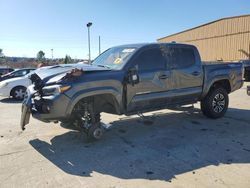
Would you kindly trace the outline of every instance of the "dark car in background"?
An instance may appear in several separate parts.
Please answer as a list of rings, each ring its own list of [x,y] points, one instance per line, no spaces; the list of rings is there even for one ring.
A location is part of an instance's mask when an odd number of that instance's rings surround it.
[[[14,69],[10,68],[0,68],[0,76],[8,73],[14,71]]]
[[[21,77],[26,75],[31,72],[35,70],[34,68],[24,68],[26,69],[21,69],[14,71],[8,73],[1,76],[0,77],[0,81],[1,81],[12,78]]]

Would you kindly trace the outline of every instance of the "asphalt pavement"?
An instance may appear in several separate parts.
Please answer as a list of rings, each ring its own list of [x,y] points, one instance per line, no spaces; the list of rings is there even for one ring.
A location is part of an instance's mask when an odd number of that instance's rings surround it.
[[[201,187],[219,187],[246,188],[250,187],[250,96],[246,96],[246,86],[250,84],[244,84],[242,89],[230,94],[230,107],[224,118],[215,120],[209,119],[201,114],[198,103],[194,109],[176,110],[163,110],[145,114],[146,119],[142,119],[136,116],[131,117],[102,114],[102,120],[108,128],[100,141],[94,142],[88,142],[84,134],[61,127],[60,123],[56,124],[52,123],[47,124],[36,120],[32,118],[25,131],[21,131],[19,124],[21,112],[21,103],[13,100],[0,98],[0,187],[104,187],[174,187],[178,188]]]

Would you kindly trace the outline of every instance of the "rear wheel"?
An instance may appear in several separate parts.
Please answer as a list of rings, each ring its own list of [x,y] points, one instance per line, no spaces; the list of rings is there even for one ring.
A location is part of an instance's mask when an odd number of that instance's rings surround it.
[[[222,117],[226,112],[228,108],[229,100],[227,91],[222,87],[218,87],[216,88],[211,90],[207,95],[201,102],[201,109],[204,115],[210,118],[212,118],[214,119]]]
[[[26,92],[26,87],[22,86],[18,86],[14,88],[13,88],[11,92],[11,95],[14,99],[19,100],[23,100],[25,96]]]

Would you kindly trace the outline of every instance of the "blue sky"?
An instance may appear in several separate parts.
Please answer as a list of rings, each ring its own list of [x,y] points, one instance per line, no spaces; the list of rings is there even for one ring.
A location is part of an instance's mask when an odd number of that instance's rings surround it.
[[[43,50],[49,59],[51,56],[51,49],[54,48],[54,57],[63,57],[67,54],[74,58],[88,58],[88,43],[86,23],[90,21],[94,23],[91,29],[91,53],[92,59],[98,55],[98,36],[101,35],[101,47],[102,51],[112,46],[122,44],[144,42],[154,42],[159,38],[224,17],[246,14],[250,14],[250,0],[211,0],[207,1],[197,0],[100,0],[73,0],[69,1],[55,0],[0,0],[0,46],[6,56],[16,56],[35,57],[39,50]]]

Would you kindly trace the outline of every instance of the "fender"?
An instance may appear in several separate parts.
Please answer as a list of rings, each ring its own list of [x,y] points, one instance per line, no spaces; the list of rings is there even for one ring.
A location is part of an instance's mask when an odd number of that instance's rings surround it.
[[[105,86],[106,87],[99,87],[83,90],[76,93],[72,98],[72,102],[68,105],[66,114],[68,115],[66,116],[70,116],[71,113],[74,107],[80,100],[85,98],[88,97],[105,94],[110,94],[113,96],[116,101],[116,103],[119,105],[116,105],[116,111],[119,113],[121,113],[122,109],[118,107],[122,107],[122,92],[113,87],[109,87]]]
[[[214,78],[207,80],[205,78],[204,83],[204,85],[202,94],[201,98],[204,98],[208,93],[210,89],[214,84],[215,83],[220,81],[225,80],[229,81],[230,87],[231,89],[232,87],[232,83],[230,82],[232,82],[230,78],[230,76],[224,75],[221,75],[217,76]]]

